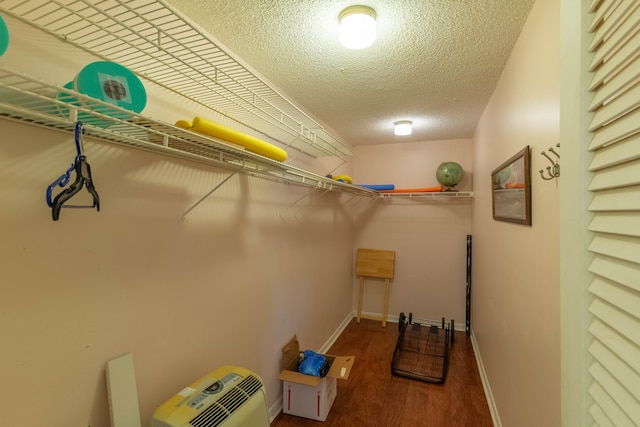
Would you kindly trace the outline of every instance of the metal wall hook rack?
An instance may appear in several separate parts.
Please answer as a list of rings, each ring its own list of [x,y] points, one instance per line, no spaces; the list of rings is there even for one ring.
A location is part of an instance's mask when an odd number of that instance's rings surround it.
[[[548,159],[551,165],[546,167],[546,176],[543,169],[539,171],[541,178],[545,180],[549,180],[560,177],[560,166],[559,162],[560,156],[558,152],[551,147],[547,150],[555,156],[555,158],[553,158],[544,151],[540,154]],[[560,148],[560,142],[555,146]]]

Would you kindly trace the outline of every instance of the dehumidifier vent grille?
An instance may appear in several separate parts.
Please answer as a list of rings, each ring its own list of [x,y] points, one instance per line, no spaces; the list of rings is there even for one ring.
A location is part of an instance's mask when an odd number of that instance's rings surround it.
[[[189,422],[189,425],[195,427],[215,427],[220,425],[254,395],[262,386],[261,380],[253,375],[249,375],[212,405],[203,411]]]
[[[237,385],[236,387],[244,391],[250,396],[254,395],[257,391],[261,389],[263,385],[260,379],[255,376],[250,375]]]
[[[213,404],[203,411],[196,417],[189,422],[189,426],[200,427],[212,427],[219,426],[222,422],[228,418],[230,414],[221,406],[217,404]]]

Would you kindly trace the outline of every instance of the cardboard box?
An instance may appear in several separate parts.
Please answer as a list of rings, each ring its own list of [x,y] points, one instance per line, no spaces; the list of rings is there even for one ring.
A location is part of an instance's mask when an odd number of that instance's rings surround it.
[[[282,349],[283,370],[278,378],[283,381],[283,413],[289,414],[320,421],[325,421],[337,394],[337,379],[347,379],[354,361],[354,356],[340,356],[324,355],[331,364],[326,377],[322,378],[303,374],[298,371],[300,349],[298,340],[296,336]]]

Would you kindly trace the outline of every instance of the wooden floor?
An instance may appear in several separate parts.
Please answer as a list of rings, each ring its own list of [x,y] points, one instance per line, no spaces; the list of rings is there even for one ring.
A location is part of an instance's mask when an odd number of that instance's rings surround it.
[[[370,426],[392,427],[397,426],[480,427],[493,425],[474,356],[471,342],[464,332],[456,332],[453,346],[449,349],[449,367],[445,382],[439,385],[391,374],[391,360],[399,336],[398,325],[390,322],[383,329],[380,322],[362,319],[358,325],[354,318],[330,349],[329,354],[355,356],[355,361],[348,380],[338,380],[337,396],[326,421],[321,422],[280,413],[272,423],[271,427],[308,426],[341,427]]]

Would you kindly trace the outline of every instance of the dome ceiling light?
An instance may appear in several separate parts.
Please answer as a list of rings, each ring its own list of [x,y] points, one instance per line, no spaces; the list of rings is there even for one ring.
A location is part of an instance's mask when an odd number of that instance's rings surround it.
[[[408,120],[402,120],[394,122],[394,134],[399,136],[410,135],[412,132],[412,121]]]
[[[367,6],[357,5],[345,8],[339,15],[340,29],[340,41],[343,46],[350,49],[363,49],[372,45],[376,37],[376,15],[375,10]]]

